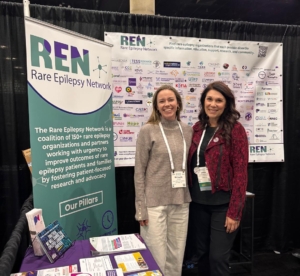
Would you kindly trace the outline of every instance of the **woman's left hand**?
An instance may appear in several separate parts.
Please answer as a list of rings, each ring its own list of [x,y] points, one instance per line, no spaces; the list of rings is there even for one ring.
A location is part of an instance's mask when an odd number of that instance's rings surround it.
[[[228,233],[231,233],[235,231],[239,226],[240,225],[240,221],[231,219],[232,218],[226,217],[225,225],[226,229],[227,234]]]

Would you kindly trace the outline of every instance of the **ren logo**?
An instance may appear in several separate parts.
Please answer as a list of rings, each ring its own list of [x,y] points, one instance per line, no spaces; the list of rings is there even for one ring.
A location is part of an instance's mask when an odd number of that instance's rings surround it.
[[[71,72],[77,74],[78,74],[78,66],[84,75],[88,76],[90,75],[89,56],[89,51],[84,49],[82,51],[82,57],[80,54],[78,49],[74,46],[70,46],[66,44],[56,41],[55,40],[52,46],[48,41],[43,38],[36,36],[32,35],[30,36],[31,54],[31,65],[35,67],[41,67],[40,63],[43,61],[45,68],[53,69],[53,65],[57,71]],[[67,61],[68,57],[72,60]]]
[[[121,45],[132,46],[141,46],[145,47],[146,41],[145,42],[145,37],[135,36],[121,36]]]

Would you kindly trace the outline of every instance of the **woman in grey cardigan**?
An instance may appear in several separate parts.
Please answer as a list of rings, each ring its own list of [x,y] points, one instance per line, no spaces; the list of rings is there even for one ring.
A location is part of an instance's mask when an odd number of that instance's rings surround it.
[[[186,167],[187,157],[192,137],[192,128],[180,121],[180,111],[182,111],[182,100],[177,90],[171,86],[167,85],[162,85],[155,93],[153,97],[153,111],[148,121],[141,129],[137,140],[135,162],[135,176],[134,174],[136,198],[135,200],[136,208],[136,212],[135,219],[140,222],[142,236],[159,266],[165,276],[180,276],[182,271],[182,265],[184,252],[186,241],[190,196],[187,181]]]

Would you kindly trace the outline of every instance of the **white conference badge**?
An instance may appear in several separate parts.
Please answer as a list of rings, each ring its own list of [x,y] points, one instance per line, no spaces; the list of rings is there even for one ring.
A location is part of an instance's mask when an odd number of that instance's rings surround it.
[[[211,180],[208,171],[207,167],[206,166],[204,167],[197,167],[194,169],[198,168],[200,170],[195,170],[198,172],[195,172],[197,175],[199,186],[201,191],[208,191],[212,189],[211,186]]]
[[[201,191],[208,191],[212,189],[211,185],[211,181],[208,170],[206,166],[200,167],[200,150],[206,130],[206,126],[202,134],[201,139],[198,146],[197,151],[197,164],[195,168],[194,167],[194,172],[197,176],[199,185]],[[217,127],[213,135],[209,141],[207,145],[209,145],[210,141],[211,143],[212,138],[214,142],[218,142],[219,140],[218,136],[213,139],[213,138],[218,129],[218,127]]]
[[[171,172],[172,182],[172,188],[179,188],[186,187],[186,180],[185,171],[173,171],[175,172]]]
[[[167,147],[168,152],[171,165],[171,172],[172,188],[181,188],[186,187],[186,177],[185,172],[186,152],[186,144],[183,133],[182,128],[179,122],[178,121],[179,128],[181,132],[182,135],[184,148],[183,155],[182,171],[175,171],[174,166],[173,160],[170,148],[166,137],[161,123],[160,121],[159,126],[161,131],[166,145]]]

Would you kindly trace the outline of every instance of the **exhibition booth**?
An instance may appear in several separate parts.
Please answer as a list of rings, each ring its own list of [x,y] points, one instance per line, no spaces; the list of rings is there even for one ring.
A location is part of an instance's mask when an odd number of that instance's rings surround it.
[[[3,231],[2,253],[0,261],[0,270],[6,273],[18,272],[30,241],[25,213],[35,208],[42,208],[46,225],[58,219],[77,246],[92,236],[139,233],[139,226],[135,219],[135,198],[133,181],[135,145],[139,129],[145,122],[151,111],[153,93],[158,86],[167,83],[174,85],[180,92],[185,103],[182,120],[191,125],[197,120],[199,95],[208,83],[215,80],[221,80],[229,85],[235,93],[242,123],[246,129],[249,143],[248,194],[243,220],[245,232],[240,234],[236,247],[238,251],[247,257],[246,264],[252,265],[253,248],[258,250],[271,249],[283,252],[291,247],[299,247],[300,239],[290,221],[296,221],[299,188],[297,184],[297,135],[299,120],[297,103],[300,99],[298,82],[300,49],[299,26],[275,25],[244,22],[127,14],[34,5],[29,6],[30,18],[24,20],[23,5],[0,2],[0,57],[2,61],[0,72],[0,89],[3,126],[1,148],[5,149],[5,173],[3,169],[3,198],[1,215],[8,227]],[[31,175],[22,153],[27,148],[31,148],[33,162]],[[191,245],[188,239],[186,256],[188,260]],[[155,263],[150,269],[158,269]]]

